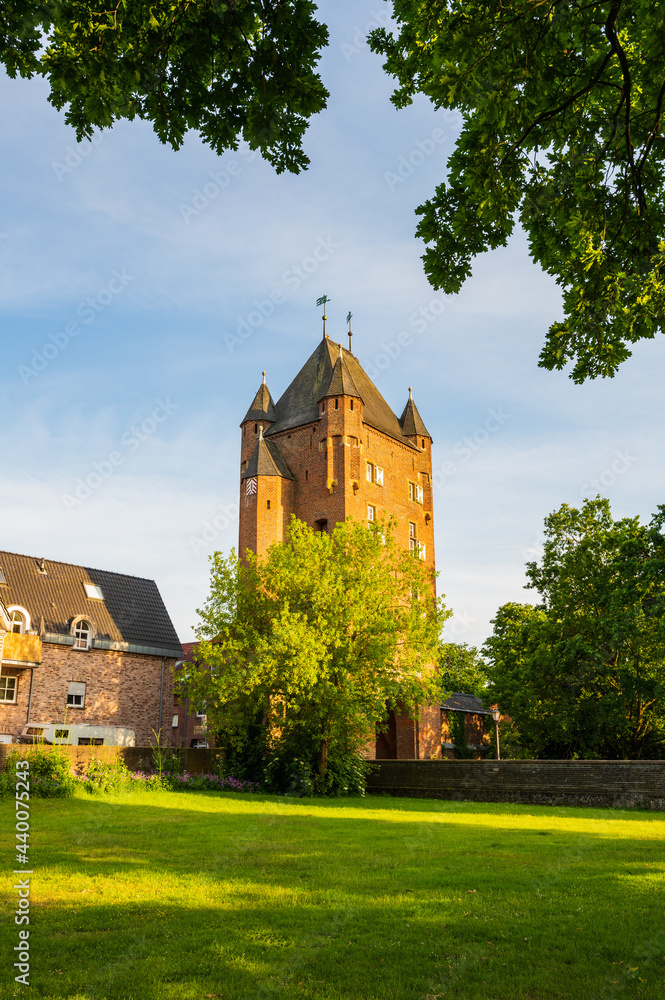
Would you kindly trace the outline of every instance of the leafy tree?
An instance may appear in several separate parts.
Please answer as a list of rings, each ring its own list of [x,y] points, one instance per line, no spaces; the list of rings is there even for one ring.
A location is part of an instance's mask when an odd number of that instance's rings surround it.
[[[424,267],[434,287],[456,293],[470,273],[475,255],[506,243],[518,220],[527,232],[532,256],[563,288],[565,318],[551,326],[539,361],[542,368],[559,369],[574,361],[571,376],[577,383],[598,376],[612,376],[630,353],[629,345],[662,331],[665,312],[665,142],[661,131],[665,88],[665,20],[663,4],[642,0],[602,0],[592,3],[571,3],[566,0],[503,0],[502,4],[473,0],[394,0],[395,33],[378,28],[371,36],[372,48],[386,56],[385,69],[399,81],[393,100],[397,108],[409,104],[419,92],[428,96],[437,107],[461,111],[464,126],[448,165],[448,177],[418,212],[422,216],[417,232],[428,243]]]
[[[439,669],[442,689],[450,692],[471,693],[482,700],[487,697],[487,687],[488,683],[487,666],[477,648],[471,647],[465,643],[442,643],[440,647]]]
[[[490,664],[491,693],[516,723],[522,742],[537,756],[566,756],[634,758],[665,755],[665,507],[661,506],[649,525],[641,525],[637,517],[613,521],[607,499],[587,500],[579,511],[565,504],[545,520],[546,543],[541,563],[527,563],[528,586],[540,591],[542,606],[509,604],[502,607],[493,621],[494,631],[484,648]]]
[[[96,0],[44,0],[40,2],[6,1],[0,7],[0,59],[11,77],[44,75],[50,82],[50,102],[58,109],[68,106],[66,121],[75,127],[79,141],[122,118],[150,120],[160,140],[178,149],[188,128],[198,129],[204,141],[218,153],[237,147],[240,136],[278,169],[297,172],[310,162],[300,146],[310,116],[326,107],[327,92],[314,69],[328,38],[327,28],[316,20],[313,0],[148,0],[123,0],[109,5]]]
[[[247,552],[244,560],[215,553],[212,560],[211,593],[200,615],[198,662],[209,666],[189,666],[185,682],[189,696],[206,702],[208,715],[229,750],[262,770],[273,787],[288,787],[291,781],[325,792],[348,788],[349,775],[358,774],[357,757],[379,727],[387,722],[387,710],[402,706],[411,711],[441,695],[435,665],[439,630],[449,613],[433,593],[433,580],[422,562],[396,545],[390,524],[368,528],[352,522],[338,524],[331,534],[318,532],[292,517],[286,543],[273,545],[264,558]]]

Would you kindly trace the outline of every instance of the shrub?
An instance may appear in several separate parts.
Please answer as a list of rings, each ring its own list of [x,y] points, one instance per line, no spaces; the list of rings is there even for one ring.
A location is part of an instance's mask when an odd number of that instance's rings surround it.
[[[79,779],[88,792],[101,791],[117,791],[127,784],[130,778],[130,773],[122,760],[107,762],[92,758],[79,773]]]
[[[73,773],[69,758],[54,748],[36,745],[22,750],[12,749],[8,756],[1,786],[3,794],[13,794],[15,789],[16,761],[26,759],[30,761],[29,777],[31,797],[63,797],[72,795],[77,785],[77,776]]]

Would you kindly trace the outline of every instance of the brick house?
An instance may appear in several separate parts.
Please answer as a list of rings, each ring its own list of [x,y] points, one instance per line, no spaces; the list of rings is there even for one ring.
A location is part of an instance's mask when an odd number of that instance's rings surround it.
[[[239,552],[252,551],[262,555],[272,543],[283,541],[291,514],[320,530],[328,530],[349,517],[364,523],[394,517],[398,542],[424,561],[433,574],[435,569],[432,491],[431,439],[413,399],[411,389],[401,417],[397,417],[351,351],[325,336],[276,403],[264,379],[241,423],[241,474],[239,532]],[[441,756],[441,707],[427,706],[419,723],[404,715],[391,714],[388,731],[371,750],[369,756],[412,758]]]
[[[155,582],[151,580],[0,551],[0,740],[7,742],[19,735],[28,721],[82,723],[128,727],[136,731],[136,746],[149,746],[153,731],[161,728],[168,741],[172,692],[172,668],[183,652]]]

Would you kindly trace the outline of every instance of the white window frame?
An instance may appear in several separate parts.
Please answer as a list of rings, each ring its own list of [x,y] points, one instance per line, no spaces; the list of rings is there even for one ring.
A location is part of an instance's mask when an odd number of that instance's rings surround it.
[[[417,536],[417,526],[415,522],[409,522],[409,537],[415,539]]]
[[[408,495],[410,501],[414,501],[415,497],[415,484],[409,480],[408,485]]]
[[[15,704],[17,700],[18,683],[16,675],[4,674],[0,678],[0,686],[4,681],[4,697],[0,696],[0,703],[9,704]],[[11,685],[12,691],[12,697],[7,697],[8,689]],[[9,682],[13,682],[10,686]]]
[[[179,717],[178,713],[174,713],[172,716],[172,728],[177,728],[179,724]]]
[[[373,480],[373,471],[374,467],[372,463],[368,462],[366,464],[366,480],[371,483]]]
[[[89,650],[90,648],[93,636],[93,631],[91,623],[86,618],[80,618],[75,624],[73,630],[74,640],[74,649],[82,651]],[[85,639],[83,633],[83,626],[85,626]]]
[[[31,621],[30,616],[26,609],[21,606],[13,605],[7,608],[8,617],[12,626],[12,633],[25,634],[30,630]],[[20,625],[18,629],[14,628],[15,620],[15,615],[20,616],[22,622],[15,622]]]
[[[421,485],[416,484],[416,502],[423,505],[423,489]]]
[[[69,682],[66,703],[68,708],[83,709],[85,708],[86,691],[86,682]],[[74,699],[81,698],[80,704]]]
[[[374,468],[374,482],[378,485],[383,486],[384,482],[384,469],[376,466]]]
[[[86,595],[89,599],[100,600],[104,601],[104,596],[101,587],[98,585],[90,583],[83,583]]]
[[[372,505],[367,505],[367,518],[368,522],[373,523],[376,521],[376,508]]]

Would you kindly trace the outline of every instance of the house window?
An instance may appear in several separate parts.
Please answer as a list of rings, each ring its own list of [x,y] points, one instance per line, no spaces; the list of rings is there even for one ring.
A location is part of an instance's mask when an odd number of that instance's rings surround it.
[[[367,518],[370,523],[376,520],[376,509],[374,506],[368,505],[367,512]]]
[[[198,708],[197,706],[196,717],[199,719],[206,719],[206,703],[204,700]]]
[[[423,502],[423,492],[422,487],[415,483],[409,481],[408,486],[408,490],[409,500],[422,504]]]
[[[80,620],[76,625],[74,631],[74,636],[75,640],[74,645],[74,649],[81,650],[85,650],[89,649],[92,635],[91,625],[86,620]]]
[[[179,718],[178,714],[173,714],[172,719],[172,728],[177,728],[179,723]]]
[[[415,522],[409,522],[409,548],[411,552],[417,551],[418,542],[417,539],[417,530]]]
[[[22,635],[25,632],[27,619],[23,611],[14,610],[10,613],[9,618],[12,628],[12,632],[17,632]]]
[[[368,482],[373,482],[373,467],[372,463],[368,462],[366,464],[366,478]]]
[[[67,707],[80,708],[85,708],[85,700],[86,684],[79,682],[70,682],[68,686],[67,703]]]
[[[376,466],[374,468],[374,482],[378,485],[383,486],[384,478],[384,472],[383,468]]]
[[[208,749],[208,742],[204,739],[192,739],[190,747],[194,749]]]
[[[101,588],[97,585],[85,583],[84,586],[85,591],[88,598],[103,600],[104,598]]]
[[[17,676],[3,675],[0,678],[0,702],[11,703],[16,703],[17,683]]]

